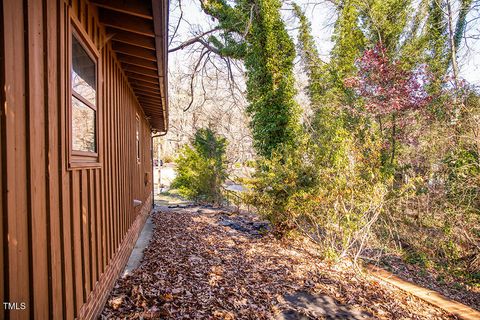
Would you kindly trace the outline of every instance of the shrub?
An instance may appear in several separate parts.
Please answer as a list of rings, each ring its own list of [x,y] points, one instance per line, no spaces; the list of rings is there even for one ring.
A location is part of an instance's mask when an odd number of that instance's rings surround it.
[[[225,156],[227,143],[225,138],[218,135],[210,129],[200,129],[196,132],[190,145],[185,145],[181,148],[180,153],[176,160],[177,170],[177,175],[172,184],[172,188],[177,188],[182,196],[197,201],[217,204],[221,204],[223,200],[222,184],[224,183],[227,176],[226,169],[226,158]]]
[[[455,123],[433,119],[425,120],[422,132],[415,144],[404,147],[398,156],[398,182],[390,192],[389,196],[391,200],[376,231],[381,243],[386,244],[396,242],[404,250],[421,253],[431,266],[448,270],[461,270],[462,275],[468,278],[480,269],[479,225],[480,221],[480,164],[478,134],[480,127],[480,106],[477,94],[472,93],[461,107],[461,111]],[[413,262],[407,255],[406,262]]]
[[[254,178],[251,182],[249,201],[257,207],[258,211],[272,222],[282,234],[292,231],[299,231],[317,243],[322,254],[326,258],[332,260],[348,255],[356,258],[368,240],[370,229],[381,211],[386,193],[380,172],[379,154],[381,146],[370,138],[373,130],[371,126],[363,125],[361,134],[351,134],[340,126],[333,125],[331,119],[325,119],[325,126],[329,126],[330,135],[325,135],[316,139],[306,138],[295,147],[286,147],[280,152],[274,152],[270,158],[260,160]]]

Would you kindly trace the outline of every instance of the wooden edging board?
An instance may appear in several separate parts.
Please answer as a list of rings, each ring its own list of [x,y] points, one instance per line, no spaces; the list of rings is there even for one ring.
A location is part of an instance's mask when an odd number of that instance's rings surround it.
[[[423,300],[456,316],[461,319],[470,320],[476,320],[480,319],[480,312],[477,311],[459,302],[454,301],[433,290],[427,289],[419,286],[411,282],[402,279],[383,269],[368,263],[366,267],[370,274],[411,294]]]

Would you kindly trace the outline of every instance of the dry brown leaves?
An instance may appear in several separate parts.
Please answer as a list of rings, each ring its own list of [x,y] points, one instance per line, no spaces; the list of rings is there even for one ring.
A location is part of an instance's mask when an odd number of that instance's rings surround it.
[[[351,271],[328,267],[311,253],[306,242],[280,241],[269,235],[254,237],[247,232],[242,232],[218,223],[225,215],[217,211],[194,208],[174,209],[169,212],[159,212],[154,215],[155,229],[150,245],[146,250],[142,265],[130,275],[117,281],[102,314],[103,318],[164,319],[273,319],[288,306],[283,298],[284,294],[302,291],[330,296],[339,303],[368,312],[381,319],[449,319],[448,315],[420,300],[370,278],[357,276]]]
[[[469,306],[480,311],[480,287],[471,286],[465,283],[461,277],[456,277],[454,274],[441,271],[432,267],[427,268],[419,265],[405,263],[399,255],[395,255],[385,255],[378,263],[384,268],[404,279],[426,288],[439,292],[445,296]]]

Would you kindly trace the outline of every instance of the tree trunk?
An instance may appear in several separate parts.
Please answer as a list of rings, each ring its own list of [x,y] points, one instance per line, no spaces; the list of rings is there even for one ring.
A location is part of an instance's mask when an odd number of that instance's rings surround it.
[[[455,34],[453,24],[453,14],[450,0],[447,0],[446,3],[447,3],[448,25],[448,34],[450,45],[450,51],[453,76],[455,90],[456,92],[459,88],[458,78],[459,72],[457,60],[457,49],[455,43]],[[455,92],[454,96],[454,100],[455,108],[457,108],[457,97]]]
[[[396,118],[394,113],[392,116],[392,135],[391,139],[392,143],[391,156],[391,162],[392,166],[394,164],[396,149]]]

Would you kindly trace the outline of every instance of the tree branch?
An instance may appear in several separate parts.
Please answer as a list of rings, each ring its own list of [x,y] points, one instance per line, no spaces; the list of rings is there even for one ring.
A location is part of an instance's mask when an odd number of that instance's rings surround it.
[[[183,14],[184,14],[182,6],[182,0],[178,0],[178,6],[180,11],[180,15],[178,21],[178,22],[171,37],[168,45],[170,46],[172,43],[177,33],[182,20],[183,20]]]
[[[213,29],[202,33],[202,34],[196,36],[184,42],[178,46],[170,49],[168,51],[169,53],[184,49],[186,47],[191,45],[195,43],[200,43],[209,50],[216,53],[219,53],[218,50],[209,45],[203,38],[202,40],[203,37],[212,33],[219,30],[221,28],[217,27]]]

